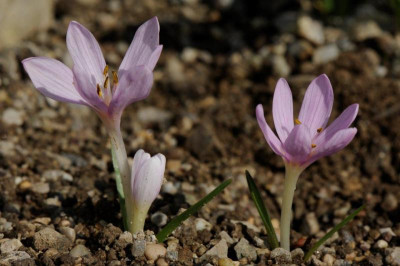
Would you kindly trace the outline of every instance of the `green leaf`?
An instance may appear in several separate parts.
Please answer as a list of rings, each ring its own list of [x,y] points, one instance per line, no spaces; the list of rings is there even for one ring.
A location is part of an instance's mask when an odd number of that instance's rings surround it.
[[[309,260],[313,253],[326,241],[335,233],[351,221],[360,211],[364,209],[365,205],[363,205],[357,209],[343,220],[343,221],[338,224],[333,228],[323,237],[316,243],[312,246],[310,250],[305,254],[304,260],[305,262]]]
[[[115,173],[115,177],[117,190],[119,197],[120,209],[122,216],[124,228],[126,230],[128,229],[127,222],[126,207],[125,202],[125,198],[124,194],[123,189],[120,172],[115,153],[114,149],[111,149],[112,157],[112,161]]]
[[[248,171],[246,169],[246,177],[251,196],[255,204],[264,225],[266,229],[268,238],[267,239],[270,246],[272,250],[280,246],[274,229],[272,225],[270,216],[268,211],[264,204],[259,191],[254,181],[254,180]]]
[[[156,236],[157,239],[160,243],[164,241],[181,223],[187,219],[192,215],[197,212],[206,204],[210,201],[224,189],[233,181],[230,179],[228,179],[221,184],[211,192],[200,200],[185,211],[171,220]]]

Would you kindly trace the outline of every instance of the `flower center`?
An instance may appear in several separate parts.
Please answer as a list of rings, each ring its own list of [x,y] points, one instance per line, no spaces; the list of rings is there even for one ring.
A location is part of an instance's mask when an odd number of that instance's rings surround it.
[[[102,99],[104,103],[108,106],[110,103],[112,99],[113,94],[115,91],[117,87],[118,83],[118,76],[116,72],[112,70],[113,81],[113,85],[111,86],[109,78],[109,67],[110,66],[106,65],[103,71],[103,80],[102,84],[96,84],[97,93],[100,99]]]
[[[300,120],[297,118],[296,118],[294,122],[296,122],[294,123],[298,125],[302,124]]]

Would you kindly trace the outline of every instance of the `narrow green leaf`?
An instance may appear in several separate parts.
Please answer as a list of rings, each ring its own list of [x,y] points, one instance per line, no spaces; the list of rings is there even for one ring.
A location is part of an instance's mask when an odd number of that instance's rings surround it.
[[[343,220],[343,221],[338,224],[333,228],[323,237],[316,243],[311,247],[311,248],[306,254],[304,258],[304,260],[305,262],[309,260],[313,253],[326,241],[335,233],[351,221],[360,211],[364,209],[365,205],[363,205],[357,209]]]
[[[117,190],[119,197],[120,209],[122,216],[124,228],[126,230],[128,229],[127,222],[126,207],[125,202],[125,198],[124,194],[123,189],[120,172],[115,153],[114,149],[111,149],[112,157],[112,161],[114,169],[115,175],[116,184]]]
[[[264,204],[259,191],[254,181],[254,180],[248,171],[246,169],[246,177],[251,196],[255,204],[267,232],[267,239],[270,246],[272,250],[280,246],[274,229],[272,225],[270,216],[268,211],[265,205]]]
[[[160,243],[164,241],[169,235],[171,233],[184,221],[190,217],[192,215],[198,211],[206,204],[210,201],[224,189],[233,181],[230,178],[222,183],[216,188],[211,192],[200,200],[185,211],[171,220],[156,236],[157,239]]]

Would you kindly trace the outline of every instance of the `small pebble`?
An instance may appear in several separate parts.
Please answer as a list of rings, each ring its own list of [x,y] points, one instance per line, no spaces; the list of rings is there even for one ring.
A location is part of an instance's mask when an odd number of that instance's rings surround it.
[[[297,248],[291,251],[292,264],[293,263],[299,265],[303,262],[304,255],[304,251],[300,248]]]
[[[150,243],[146,245],[146,246],[144,254],[145,255],[147,259],[156,261],[157,258],[162,257],[166,255],[166,249],[162,244],[158,244]]]
[[[50,187],[48,183],[40,182],[38,183],[33,184],[31,190],[32,188],[32,191],[37,193],[40,194],[46,194],[50,192]]]
[[[1,253],[3,254],[9,252],[18,250],[21,246],[23,246],[19,239],[10,239],[1,243],[0,248]]]
[[[271,258],[274,259],[277,264],[287,264],[292,262],[291,253],[285,249],[283,248],[275,248],[271,253]]]
[[[376,247],[380,249],[384,249],[388,247],[388,242],[385,242],[387,241],[380,239],[382,240],[378,240],[375,245]]]
[[[167,215],[163,213],[158,211],[151,215],[151,222],[156,225],[156,226],[161,227],[167,224],[168,219]]]
[[[248,240],[242,237],[238,244],[235,245],[234,249],[236,253],[238,259],[240,259],[244,257],[249,259],[249,260],[253,261],[257,259],[257,253],[255,247],[254,247],[251,245],[250,245]]]
[[[197,232],[204,230],[210,231],[212,228],[212,224],[211,224],[202,218],[196,218],[195,221],[195,225],[196,231],[199,231]]]
[[[333,265],[334,261],[335,263],[335,258],[330,254],[325,254],[323,258],[323,262],[327,263],[329,265]]]
[[[73,258],[82,257],[90,254],[90,250],[88,248],[81,244],[79,244],[73,248],[70,252],[70,256],[75,257]]]
[[[59,230],[60,232],[73,242],[75,241],[76,237],[76,233],[74,229],[73,228],[65,227],[60,227]]]
[[[135,257],[139,257],[144,255],[146,248],[146,241],[144,240],[135,240],[133,243],[131,250],[132,255]]]

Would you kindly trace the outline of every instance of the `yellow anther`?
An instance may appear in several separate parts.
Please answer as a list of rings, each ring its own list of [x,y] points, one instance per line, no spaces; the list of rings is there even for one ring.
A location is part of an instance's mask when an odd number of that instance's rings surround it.
[[[104,86],[102,87],[107,88],[108,88],[109,78],[108,76],[107,76],[104,82]]]
[[[119,80],[118,81],[118,76],[117,72],[113,71],[112,70],[113,80],[114,85],[117,85]]]
[[[109,66],[107,65],[106,65],[103,71],[103,75],[106,76],[107,75],[109,70]]]
[[[298,125],[302,124],[300,120],[296,118],[294,122],[296,122],[294,123]]]
[[[314,148],[318,145],[315,144],[311,144],[311,147]]]
[[[97,84],[97,93],[100,98],[102,98],[102,91],[99,84]]]
[[[318,128],[317,131],[319,133],[321,133],[323,129],[324,128]]]

